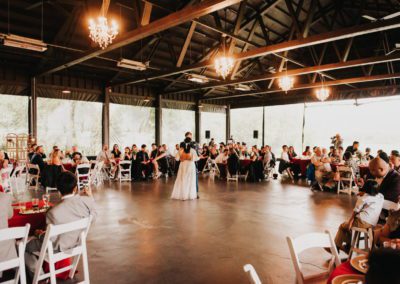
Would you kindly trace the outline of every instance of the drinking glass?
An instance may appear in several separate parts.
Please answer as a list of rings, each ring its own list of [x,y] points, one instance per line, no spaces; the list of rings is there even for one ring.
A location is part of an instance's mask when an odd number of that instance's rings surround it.
[[[49,207],[50,195],[51,194],[43,194],[42,199],[44,203],[45,208],[48,208]]]
[[[32,201],[32,207],[34,211],[38,211],[39,209],[39,199],[37,198],[33,198]]]
[[[19,204],[19,211],[20,213],[24,213],[26,209],[26,203],[22,201],[20,201]]]

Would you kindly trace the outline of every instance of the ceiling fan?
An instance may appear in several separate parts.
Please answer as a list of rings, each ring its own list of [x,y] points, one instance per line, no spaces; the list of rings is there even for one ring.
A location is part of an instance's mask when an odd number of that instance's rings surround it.
[[[369,15],[362,15],[362,17],[373,22],[378,21],[386,20],[394,18],[400,16],[400,11],[390,14],[378,19],[378,18],[373,17]]]

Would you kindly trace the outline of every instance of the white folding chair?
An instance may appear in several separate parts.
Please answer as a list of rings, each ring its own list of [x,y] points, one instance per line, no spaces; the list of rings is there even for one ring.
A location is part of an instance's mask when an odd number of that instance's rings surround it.
[[[0,242],[5,241],[15,241],[18,247],[17,253],[19,255],[15,258],[6,261],[0,262],[0,278],[2,272],[8,270],[13,269],[17,269],[14,279],[0,283],[5,284],[15,284],[19,282],[22,284],[26,284],[25,259],[24,253],[30,228],[30,224],[27,224],[23,227],[8,228],[0,230]]]
[[[262,283],[256,271],[252,265],[250,264],[245,264],[243,268],[245,272],[247,272],[249,276],[250,280],[251,283],[254,284],[262,284]]]
[[[275,164],[271,162],[273,161],[270,161],[264,165],[264,174],[267,180],[271,177],[271,175],[275,173],[275,167],[273,165]]]
[[[13,193],[20,193],[25,192],[27,187],[26,182],[26,172],[24,172],[25,168],[25,166],[17,166],[14,170],[11,176],[10,183],[11,181],[11,188]]]
[[[296,275],[296,280],[298,284],[303,284],[309,281],[314,280],[320,278],[329,276],[332,271],[334,267],[340,265],[340,261],[337,249],[333,239],[329,231],[325,231],[325,233],[311,233],[303,235],[294,239],[287,237],[287,240],[291,256],[292,261],[295,269]],[[299,256],[302,252],[312,248],[330,248],[332,255],[332,257],[329,263],[328,269],[326,272],[310,275],[305,276],[302,271],[302,267],[300,261]]]
[[[103,182],[103,175],[102,171],[104,163],[103,161],[99,162],[95,162],[95,166],[94,167],[90,172],[90,178],[91,184],[95,185],[96,186],[101,185]]]
[[[37,284],[39,281],[50,278],[50,284],[56,284],[56,275],[69,270],[69,277],[73,278],[75,274],[80,257],[82,254],[84,280],[78,283],[83,283],[90,284],[87,253],[86,240],[87,235],[90,228],[92,218],[91,216],[77,221],[59,225],[48,225],[36,267],[33,282],[33,284]],[[66,251],[60,252],[54,252],[53,244],[51,240],[61,235],[76,231],[81,231],[77,240],[76,246]],[[72,264],[68,266],[59,269],[55,269],[55,263],[68,258],[73,258]],[[45,260],[49,265],[49,273],[42,273],[42,267]]]
[[[34,164],[27,164],[27,184],[28,182],[29,189],[33,189],[37,190],[39,185],[40,169],[38,165]],[[33,182],[36,184],[32,185],[32,183]]]
[[[79,164],[76,168],[76,174],[78,182],[78,190],[81,191],[84,186],[89,186],[90,182],[90,168],[91,168],[90,164]]]
[[[358,187],[356,186],[353,187],[354,175],[353,169],[351,167],[345,166],[337,166],[337,171],[339,172],[340,178],[337,185],[337,194],[342,193],[340,192],[346,193],[350,195],[353,193],[357,194],[358,192]]]
[[[120,182],[125,181],[131,181],[131,166],[132,162],[128,160],[122,160],[124,161],[120,161],[118,166],[119,168],[119,180]]]
[[[11,184],[11,177],[12,167],[8,167],[0,170],[0,183],[2,186],[5,192],[10,192],[12,191]]]

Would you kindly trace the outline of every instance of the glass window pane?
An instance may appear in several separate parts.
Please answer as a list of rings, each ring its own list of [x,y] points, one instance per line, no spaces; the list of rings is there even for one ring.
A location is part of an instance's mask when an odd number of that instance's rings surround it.
[[[201,131],[200,142],[201,144],[210,142],[210,139],[206,139],[205,134],[206,130],[210,130],[210,138],[214,138],[215,143],[226,142],[226,137],[225,139],[226,131],[226,114],[222,113],[206,112],[202,112],[201,115]]]
[[[5,95],[1,94],[0,99],[0,111],[1,115],[0,124],[0,148],[4,149],[6,145],[6,135],[10,133],[19,134],[28,134],[28,108],[29,98],[25,96],[19,96]]]
[[[133,143],[139,146],[143,144],[149,145],[155,142],[155,108],[125,105],[115,104],[110,104],[110,145],[117,144],[123,148],[127,146],[131,147]]]
[[[76,144],[80,150],[86,155],[94,155],[101,150],[102,122],[102,105],[101,103],[43,98],[38,98],[37,104],[38,110],[38,143],[44,145],[46,153],[51,152],[51,148],[56,145],[63,149],[67,149]]]
[[[262,129],[263,111],[263,107],[256,107],[254,108],[232,109],[231,112],[231,134],[235,142],[244,142],[248,144],[248,146],[256,144],[261,147],[262,141]],[[253,138],[254,131],[258,131],[258,138]]]
[[[282,145],[293,146],[299,156],[302,152],[302,135],[303,113],[304,108],[303,104],[290,104],[292,105],[269,106],[265,108],[265,143],[271,146],[273,151],[276,155],[280,155]]]
[[[173,109],[163,109],[162,112],[163,125],[162,126],[162,140],[163,144],[167,144],[171,152],[175,148],[175,144],[177,144],[183,141],[185,133],[190,130],[195,138],[195,112],[193,111]]]

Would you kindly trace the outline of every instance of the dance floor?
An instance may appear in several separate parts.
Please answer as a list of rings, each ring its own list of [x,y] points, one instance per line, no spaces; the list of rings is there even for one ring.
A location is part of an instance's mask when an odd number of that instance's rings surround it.
[[[264,283],[294,283],[294,272],[285,236],[297,236],[301,234],[329,229],[334,234],[338,225],[349,217],[355,201],[354,197],[329,193],[311,192],[308,187],[278,180],[253,184],[252,183],[215,181],[210,180],[206,177],[200,177],[200,200],[188,201],[177,201],[169,199],[173,186],[174,179],[137,183],[108,183],[93,192],[98,206],[99,216],[88,237],[90,276],[93,283],[248,283],[248,279],[243,270],[243,264],[252,263]],[[316,265],[307,264],[319,254],[312,253],[304,256],[305,268],[312,271],[320,268]],[[325,264],[322,260],[321,267]]]

